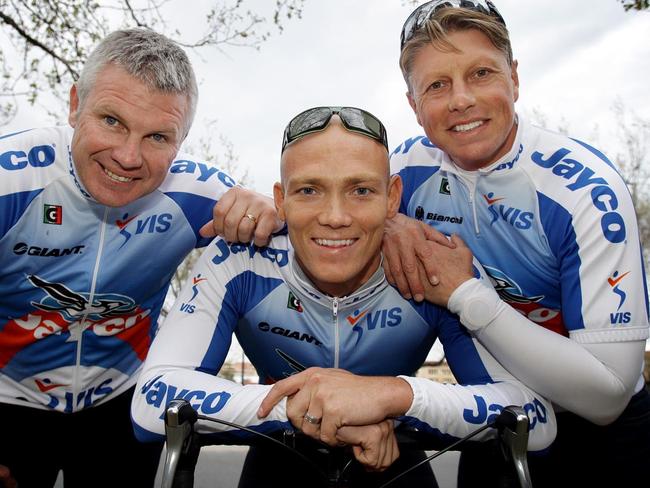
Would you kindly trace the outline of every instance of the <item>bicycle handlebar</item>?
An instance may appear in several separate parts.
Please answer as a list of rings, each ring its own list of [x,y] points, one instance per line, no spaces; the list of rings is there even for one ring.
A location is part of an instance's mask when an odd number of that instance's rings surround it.
[[[194,471],[201,446],[193,427],[199,417],[197,413],[186,400],[176,399],[170,402],[165,413],[165,430],[167,438],[167,451],[163,474],[162,488],[193,488]],[[503,454],[512,461],[520,484],[522,488],[532,488],[527,460],[528,430],[529,419],[524,410],[516,406],[506,406],[494,422],[481,427],[464,438],[441,450],[382,485],[388,485],[411,470],[453,448],[489,427],[495,427],[498,431],[499,440],[508,450]],[[400,445],[404,444],[422,450],[436,449],[432,446],[431,437],[422,432],[401,430],[397,437],[401,440]],[[300,457],[305,457],[296,451]]]

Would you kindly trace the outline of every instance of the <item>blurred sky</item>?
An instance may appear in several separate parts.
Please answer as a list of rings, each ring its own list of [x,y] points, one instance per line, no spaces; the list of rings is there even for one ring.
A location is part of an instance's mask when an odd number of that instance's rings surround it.
[[[305,0],[302,18],[285,22],[283,34],[275,32],[259,49],[228,47],[190,52],[200,84],[199,110],[188,140],[190,146],[197,149],[200,139],[213,139],[212,147],[218,154],[220,134],[231,141],[240,166],[249,169],[252,186],[261,191],[269,191],[279,176],[279,153],[283,129],[292,116],[306,108],[318,105],[356,105],[371,111],[386,123],[391,147],[420,131],[404,95],[405,85],[398,67],[399,37],[402,24],[414,6],[405,0]],[[620,146],[611,106],[617,98],[640,116],[650,117],[650,97],[647,92],[650,75],[650,12],[626,12],[617,0],[494,0],[510,30],[515,58],[519,60],[520,90],[519,111],[528,115],[537,110],[545,115],[549,127],[567,126],[571,135],[591,142],[614,158]],[[179,9],[180,0],[172,0],[166,13],[171,25],[188,37],[198,31],[209,0],[193,0],[190,8]],[[34,126],[49,123],[44,109],[22,106],[12,127]],[[270,0],[249,0],[245,5],[261,12],[269,12],[275,3]]]
[[[399,37],[402,24],[412,9],[411,4],[398,0],[306,0],[302,19],[287,23],[283,34],[274,36],[258,50],[226,49],[225,54],[203,55],[203,60],[195,59],[195,65],[201,81],[200,107],[191,138],[203,136],[206,121],[217,120],[210,130],[225,134],[233,143],[240,164],[249,167],[255,189],[268,192],[279,176],[279,156],[282,131],[291,117],[306,108],[319,105],[356,105],[371,111],[386,124],[391,148],[420,130],[404,95],[405,85],[398,67]],[[510,30],[515,58],[519,60],[520,89],[519,112],[531,114],[536,109],[547,117],[549,127],[568,126],[571,135],[590,141],[613,158],[620,147],[611,106],[617,98],[641,116],[650,117],[650,96],[648,90],[650,75],[650,12],[625,12],[618,0],[495,0]]]
[[[276,33],[258,49],[227,47],[190,53],[200,84],[199,111],[187,142],[196,148],[200,139],[212,139],[215,150],[219,147],[219,134],[230,140],[241,168],[248,168],[252,187],[268,193],[279,176],[280,143],[284,126],[292,116],[306,108],[319,105],[355,105],[371,111],[386,123],[391,147],[420,131],[404,95],[405,85],[398,67],[399,37],[402,23],[413,8],[411,3],[401,0],[306,0],[301,19],[286,22],[283,34]],[[611,107],[617,99],[640,116],[650,118],[650,97],[648,93],[650,74],[650,12],[626,12],[617,0],[494,0],[509,28],[515,57],[519,62],[520,92],[518,112],[530,115],[536,110],[545,115],[549,128],[567,127],[571,135],[590,142],[614,158],[621,147]],[[177,9],[182,2],[176,1],[173,19],[181,32],[188,33],[203,21],[198,15],[200,1],[191,1],[192,8]],[[44,112],[22,106],[12,127],[37,126],[47,122]],[[268,11],[275,2],[268,0],[253,0],[248,6]]]

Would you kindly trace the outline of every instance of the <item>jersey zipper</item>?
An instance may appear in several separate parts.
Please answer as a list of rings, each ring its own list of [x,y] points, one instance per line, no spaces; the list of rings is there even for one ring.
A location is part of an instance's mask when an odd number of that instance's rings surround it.
[[[478,222],[476,204],[476,200],[475,196],[476,190],[477,185],[473,185],[469,192],[469,202],[471,206],[472,210],[473,217],[474,223],[474,229],[476,236],[480,235],[480,231]]]
[[[339,343],[340,339],[339,335],[338,314],[338,309],[339,303],[337,297],[334,297],[332,304],[332,308],[334,331],[335,336],[334,353],[334,363],[333,367],[338,369],[339,365]]]
[[[106,228],[109,212],[109,208],[105,208],[100,230],[100,239],[91,282],[87,306],[88,310],[82,315],[77,332],[78,336],[77,338],[76,365],[74,369],[74,373],[72,406],[72,412],[76,412],[80,398],[80,379],[79,379],[81,363],[81,357],[83,341],[83,333],[86,327],[86,323],[89,312],[92,308],[94,298],[99,267],[103,251]],[[84,394],[90,394],[89,391]]]

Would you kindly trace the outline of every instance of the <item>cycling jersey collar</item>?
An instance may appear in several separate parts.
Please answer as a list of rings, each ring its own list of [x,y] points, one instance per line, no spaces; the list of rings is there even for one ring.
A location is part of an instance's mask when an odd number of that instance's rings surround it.
[[[96,201],[89,193],[85,188],[76,173],[76,168],[73,160],[71,148],[69,144],[68,148],[69,172],[73,179],[76,186],[80,192],[84,197],[93,201]]]
[[[349,295],[342,297],[337,297],[339,310],[353,306],[358,307],[360,302],[364,301],[376,295],[389,286],[385,276],[382,264],[383,257],[377,269],[369,279],[359,288]],[[295,291],[302,295],[307,297],[312,301],[327,307],[331,308],[335,298],[317,289],[301,268],[296,259],[292,248],[291,259],[291,283],[287,283],[292,287],[296,287]]]

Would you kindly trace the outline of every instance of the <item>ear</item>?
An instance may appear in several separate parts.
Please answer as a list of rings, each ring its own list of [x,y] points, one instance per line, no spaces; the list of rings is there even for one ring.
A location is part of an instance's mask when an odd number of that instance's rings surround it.
[[[77,115],[79,107],[79,101],[78,96],[77,89],[75,84],[73,84],[70,90],[69,99],[69,112],[68,121],[70,126],[74,128],[77,122]]]
[[[398,213],[401,200],[403,186],[401,178],[399,175],[394,175],[390,177],[388,191],[388,195],[387,218],[392,218]]]
[[[284,192],[280,182],[275,182],[273,189],[273,194],[275,206],[278,216],[281,220],[286,222],[286,217],[283,206],[284,204]]]
[[[514,89],[513,90],[513,100],[516,102],[519,96],[519,81],[517,68],[518,68],[518,60],[513,60],[511,67],[511,76],[513,84]]]
[[[411,107],[413,111],[416,116],[417,121],[420,126],[422,126],[422,125],[418,112],[416,102],[410,91],[406,91],[406,96]]]

